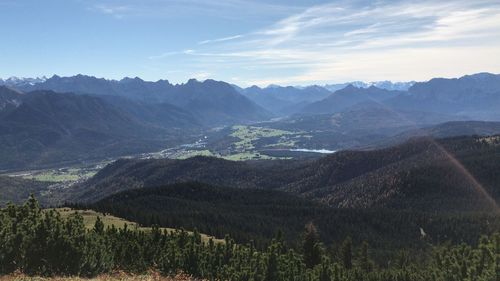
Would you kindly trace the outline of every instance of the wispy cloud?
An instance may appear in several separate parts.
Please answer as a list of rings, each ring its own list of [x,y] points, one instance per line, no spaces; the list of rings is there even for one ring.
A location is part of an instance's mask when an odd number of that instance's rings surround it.
[[[202,45],[212,43],[216,43],[228,41],[238,39],[243,37],[243,35],[239,34],[238,35],[230,36],[221,38],[205,40],[198,42],[199,45]]]
[[[112,16],[116,18],[122,18],[126,15],[131,11],[133,10],[133,8],[129,6],[123,5],[115,5],[103,4],[99,4],[94,6],[94,8],[105,14],[111,15]]]
[[[252,0],[226,0],[222,1],[202,0],[106,0],[87,0],[88,4],[92,8],[102,13],[121,17],[157,17],[161,18],[191,16],[206,16],[208,15],[221,18],[238,19],[244,16],[260,16],[274,14],[280,14],[284,15],[292,11],[298,11],[297,7],[289,5],[281,5]]]
[[[238,79],[245,79],[251,83],[261,84],[272,83],[309,83],[323,81],[358,79],[372,80],[386,78],[398,80],[413,79],[425,79],[432,76],[456,75],[477,71],[500,71],[500,2],[493,0],[463,1],[425,1],[417,2],[405,0],[403,1],[378,1],[368,4],[357,1],[339,1],[305,8],[299,12],[290,14],[265,28],[242,34],[226,37],[201,41],[188,52],[181,53],[190,57],[190,63],[222,73],[228,69],[239,69]],[[225,62],[224,69],[220,65],[221,60]]]

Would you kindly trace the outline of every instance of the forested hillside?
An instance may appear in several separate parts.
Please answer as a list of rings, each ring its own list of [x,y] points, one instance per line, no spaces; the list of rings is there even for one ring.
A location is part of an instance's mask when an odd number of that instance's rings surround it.
[[[321,231],[321,237],[327,245],[339,242],[349,235],[357,242],[368,241],[377,251],[378,256],[383,256],[385,252],[405,248],[413,250],[425,249],[429,243],[442,243],[446,241],[473,243],[482,234],[491,233],[500,228],[500,220],[493,214],[436,214],[429,212],[401,211],[382,209],[344,209],[332,208],[282,191],[224,188],[198,183],[185,183],[153,188],[142,188],[119,193],[92,204],[71,206],[84,209],[93,209],[135,221],[146,226],[157,225],[174,228],[197,229],[204,233],[221,238],[228,233],[239,242],[253,241],[258,245],[264,245],[272,239],[276,233],[282,231],[284,240],[294,245],[300,238],[300,234],[305,224],[313,221]],[[423,238],[422,229],[426,234]]]
[[[43,193],[46,193],[50,184],[49,182],[42,182],[31,180],[23,179],[18,177],[0,176],[0,207],[4,207],[10,202],[19,203],[23,202],[28,199],[31,194],[35,195],[39,198],[42,198],[40,203],[45,204],[49,202],[43,201],[46,197],[42,196]]]
[[[120,160],[106,167],[85,184],[74,188],[72,195],[75,200],[96,201],[119,191],[142,187],[152,187],[179,182],[196,181],[228,187],[282,190],[291,192],[326,203],[333,207],[354,208],[383,207],[394,209],[405,209],[425,211],[473,211],[496,210],[493,201],[497,201],[500,195],[498,184],[500,180],[499,176],[500,139],[496,137],[459,137],[439,140],[428,138],[413,139],[403,144],[383,149],[366,151],[343,151],[315,160],[286,160],[274,162],[236,162],[213,158],[197,157],[185,160]]]
[[[37,91],[22,95],[15,99],[10,99],[5,104],[4,109],[0,108],[0,169],[38,168],[53,165],[61,165],[92,160],[101,160],[107,157],[131,154],[156,150],[169,144],[173,145],[191,138],[192,131],[197,125],[193,118],[189,119],[181,110],[177,110],[172,106],[157,106],[156,113],[162,116],[155,116],[155,110],[134,105],[130,106],[136,110],[133,114],[123,110],[126,104],[115,105],[96,96],[82,95],[77,95],[69,93],[57,93],[50,91]],[[150,118],[141,115],[141,111],[150,114]],[[184,123],[175,121],[175,119],[183,119]],[[163,126],[158,125],[161,119]]]
[[[156,227],[148,232],[134,230],[126,227],[119,229],[113,227],[104,228],[102,221],[97,220],[92,230],[86,230],[82,217],[76,214],[64,219],[54,211],[42,212],[35,199],[31,198],[22,206],[10,206],[0,211],[0,274],[8,274],[16,271],[31,275],[78,275],[88,277],[117,270],[138,273],[154,270],[164,275],[174,275],[180,271],[211,280],[251,280],[274,281],[294,280],[347,281],[369,280],[373,281],[400,280],[416,281],[427,280],[443,281],[454,280],[499,280],[500,238],[498,234],[482,237],[476,246],[462,245],[446,245],[434,247],[426,260],[416,260],[403,251],[381,262],[372,260],[372,250],[368,243],[353,243],[349,236],[330,250],[325,247],[318,235],[318,231],[312,223],[307,225],[297,249],[291,249],[280,234],[263,249],[256,248],[253,243],[239,244],[227,236],[224,243],[204,242],[196,231],[192,236],[184,231],[170,233],[162,232]]]

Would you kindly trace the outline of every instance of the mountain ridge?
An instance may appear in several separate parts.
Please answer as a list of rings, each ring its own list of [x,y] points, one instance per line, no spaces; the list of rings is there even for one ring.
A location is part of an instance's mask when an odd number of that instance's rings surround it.
[[[222,186],[279,190],[287,191],[320,201],[335,207],[349,208],[388,207],[399,209],[408,209],[444,211],[461,210],[482,210],[492,207],[484,203],[482,198],[470,188],[470,182],[464,181],[462,173],[455,164],[456,158],[474,174],[480,175],[486,189],[498,200],[500,192],[494,183],[500,178],[490,173],[497,168],[500,137],[456,137],[439,140],[428,138],[412,139],[402,144],[387,148],[365,151],[343,151],[315,160],[285,160],[262,165],[257,162],[236,162],[215,158],[197,157],[185,160],[121,160],[105,168],[89,181],[72,192],[81,200],[97,200],[115,192],[140,187],[150,187],[181,182],[195,181]],[[449,193],[450,201],[445,204],[440,200],[445,200]],[[408,196],[412,199],[401,200],[399,196]],[[481,167],[477,166],[478,161],[485,163]],[[451,180],[442,182],[446,178]]]
[[[51,90],[59,92],[72,92],[80,94],[87,94],[109,96],[118,96],[149,103],[169,103],[190,112],[207,125],[212,126],[231,124],[241,122],[261,121],[271,117],[271,114],[240,94],[230,85],[224,82],[207,79],[201,82],[191,78],[187,83],[174,85],[165,80],[159,80],[155,82],[145,81],[139,78],[124,78],[120,80],[110,80],[80,74],[72,77],[64,77],[54,76],[40,83],[25,85],[19,88],[24,91],[43,90]]]

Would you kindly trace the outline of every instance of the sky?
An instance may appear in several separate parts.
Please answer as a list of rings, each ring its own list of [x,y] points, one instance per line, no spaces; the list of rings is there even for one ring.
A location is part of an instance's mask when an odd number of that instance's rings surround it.
[[[174,83],[182,83],[191,78],[221,80],[243,86],[255,85],[264,86],[271,84],[297,85],[339,83],[358,80],[363,81],[424,81],[436,77],[455,77],[480,72],[500,73],[500,0],[468,0],[412,1],[408,0],[346,1],[285,0],[275,1],[245,0],[0,0],[0,77],[71,76],[79,73],[112,79],[127,77],[139,77],[146,80],[166,79]]]

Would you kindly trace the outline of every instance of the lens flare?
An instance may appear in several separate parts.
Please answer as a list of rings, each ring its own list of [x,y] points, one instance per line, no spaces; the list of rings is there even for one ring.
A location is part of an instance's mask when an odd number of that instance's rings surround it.
[[[431,140],[441,152],[445,155],[447,159],[457,170],[460,174],[464,176],[474,189],[474,191],[482,196],[487,202],[496,212],[500,211],[498,205],[494,199],[486,190],[483,186],[472,174],[459,160],[450,153],[440,144],[431,138]]]
[[[488,192],[484,187],[473,175],[464,165],[443,146],[434,139],[431,135],[426,135],[427,139],[441,152],[442,152],[448,162],[449,161],[458,173],[464,177],[471,185],[475,193],[480,195],[492,209],[496,213],[500,213],[500,208],[495,200]],[[394,110],[388,106],[374,99],[370,99],[370,100],[384,108],[384,109],[397,115],[400,119],[412,124],[415,129],[419,129],[415,121],[409,119],[400,113]]]

